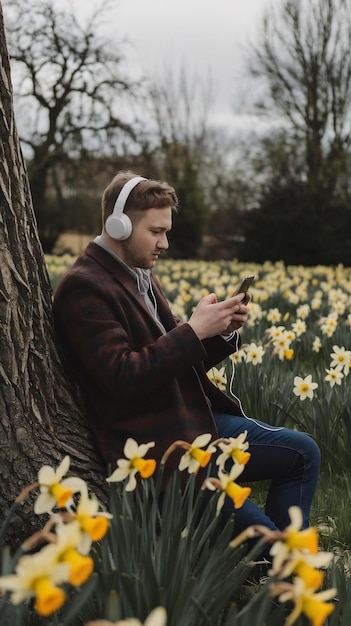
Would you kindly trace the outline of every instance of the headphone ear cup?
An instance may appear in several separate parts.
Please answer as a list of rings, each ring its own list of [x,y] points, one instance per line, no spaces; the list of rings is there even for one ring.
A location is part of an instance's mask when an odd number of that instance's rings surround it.
[[[120,240],[124,240],[130,237],[132,230],[132,223],[129,217],[125,214],[118,216],[114,216],[112,213],[107,219],[105,225],[105,229],[108,235],[115,239]]]

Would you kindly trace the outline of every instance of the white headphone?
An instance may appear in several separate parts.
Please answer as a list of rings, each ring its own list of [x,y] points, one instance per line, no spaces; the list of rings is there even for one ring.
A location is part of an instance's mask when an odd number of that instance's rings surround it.
[[[125,214],[123,212],[126,202],[133,188],[143,180],[146,180],[146,178],[139,176],[130,179],[122,188],[116,200],[112,214],[107,219],[105,225],[105,230],[110,237],[119,240],[124,240],[130,237],[132,230],[132,223],[129,217]]]

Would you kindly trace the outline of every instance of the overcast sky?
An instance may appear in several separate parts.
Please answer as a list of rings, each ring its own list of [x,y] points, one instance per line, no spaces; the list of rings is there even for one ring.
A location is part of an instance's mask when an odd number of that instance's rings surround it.
[[[112,0],[113,7],[109,13],[110,18],[105,28],[110,37],[115,37],[117,43],[127,39],[131,45],[127,48],[121,48],[125,54],[127,49],[131,70],[152,76],[162,75],[167,69],[181,65],[189,70],[190,75],[207,81],[210,75],[213,88],[214,103],[212,109],[212,120],[224,126],[228,123],[233,123],[233,111],[241,107],[249,89],[245,67],[245,58],[250,40],[254,41],[262,20],[263,13],[271,4],[273,0]],[[101,0],[54,0],[57,5],[64,6],[68,2],[78,13],[85,14],[100,4]],[[247,123],[246,114],[236,115],[238,125]],[[276,4],[281,0],[274,0]]]

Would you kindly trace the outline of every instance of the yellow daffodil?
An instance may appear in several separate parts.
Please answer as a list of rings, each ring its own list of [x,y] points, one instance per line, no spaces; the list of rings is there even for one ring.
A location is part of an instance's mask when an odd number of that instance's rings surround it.
[[[81,542],[81,527],[78,520],[74,520],[73,522],[66,524],[59,523],[56,528],[57,542],[57,558],[59,563],[66,563],[69,567],[69,581],[73,586],[78,586],[84,583],[89,577],[93,571],[94,563],[92,558],[81,553],[77,550]]]
[[[70,477],[62,480],[63,476],[67,473],[70,463],[70,457],[66,456],[55,471],[52,467],[45,465],[41,467],[38,473],[38,478],[40,493],[35,503],[34,508],[35,513],[38,514],[49,512],[56,506],[60,508],[64,507],[71,501],[73,494],[80,491],[85,486],[85,482],[81,479],[76,477]]]
[[[241,507],[249,496],[251,492],[251,488],[247,487],[243,487],[236,483],[235,481],[242,472],[245,466],[238,463],[235,463],[232,467],[229,473],[225,473],[220,470],[218,472],[218,478],[208,478],[204,484],[208,489],[221,491],[221,494],[218,499],[217,506],[217,513],[219,513],[224,503],[226,495],[233,501],[233,503],[235,508],[241,508]]]
[[[311,555],[316,555],[318,551],[318,535],[316,527],[312,527],[302,530],[303,520],[301,509],[295,505],[289,508],[289,514],[291,522],[289,526],[282,532],[281,539],[275,542],[271,548],[270,553],[273,557],[273,564],[272,568],[274,572],[280,572],[282,569],[291,552],[298,550]]]
[[[104,512],[99,510],[99,502],[95,497],[89,498],[87,489],[83,489],[81,493],[76,509],[73,516],[79,524],[81,535],[78,545],[79,550],[84,554],[88,553],[90,549],[92,541],[98,541],[104,537],[109,527],[109,521],[112,517],[111,513]]]
[[[322,572],[318,568],[324,568],[329,565],[333,557],[333,553],[329,552],[320,551],[316,554],[311,554],[307,551],[303,551],[298,549],[294,549],[288,553],[285,562],[279,564],[278,559],[274,560],[269,574],[281,578],[286,578],[292,574],[295,574],[304,580],[306,588],[316,590],[321,586],[324,576]]]
[[[136,478],[136,474],[139,473],[142,478],[149,478],[154,474],[156,467],[156,461],[153,459],[145,459],[144,457],[150,448],[155,447],[155,442],[150,442],[146,444],[138,445],[134,439],[128,438],[124,447],[124,453],[127,459],[119,459],[117,462],[117,469],[107,479],[108,482],[117,482],[122,481],[129,476],[128,482],[125,487],[126,491],[131,491],[135,489],[137,485]]]
[[[43,616],[48,616],[60,608],[63,604],[65,600],[65,594],[62,589],[57,586],[69,580],[70,570],[70,566],[66,563],[62,563],[58,561],[58,552],[55,544],[49,544],[33,555],[27,555],[20,558],[15,569],[15,574],[6,576],[0,577],[0,590],[4,591],[7,590],[12,592],[10,600],[12,604],[18,604],[31,598],[35,598],[35,608],[38,613]]]
[[[296,576],[290,588],[278,597],[281,602],[292,600],[296,606],[286,621],[284,626],[292,626],[302,612],[308,618],[313,626],[323,626],[327,617],[334,610],[334,605],[326,601],[334,598],[337,590],[333,588],[322,592],[316,593],[306,588],[304,580]]]
[[[293,393],[300,398],[301,401],[305,400],[306,398],[313,399],[313,394],[314,390],[318,388],[318,384],[312,381],[312,376],[308,374],[304,379],[296,375],[294,379],[294,384]]]
[[[216,460],[216,463],[219,467],[219,469],[223,470],[226,463],[230,458],[235,462],[244,465],[249,461],[251,454],[247,451],[249,447],[249,443],[246,439],[247,435],[246,429],[245,431],[235,438],[229,438],[224,442],[219,442],[218,447],[223,451]]]
[[[182,456],[179,462],[179,470],[183,472],[186,468],[189,473],[196,473],[200,467],[206,467],[210,461],[212,455],[216,450],[215,446],[211,445],[204,450],[202,448],[210,442],[212,436],[208,433],[197,436],[192,444],[188,444],[189,446],[185,453]]]

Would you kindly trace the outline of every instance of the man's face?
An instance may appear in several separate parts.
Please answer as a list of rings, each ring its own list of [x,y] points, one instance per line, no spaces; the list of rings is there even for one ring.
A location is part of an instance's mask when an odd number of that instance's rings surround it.
[[[153,268],[162,250],[167,250],[169,246],[167,235],[172,226],[172,211],[171,207],[161,208],[152,208],[145,211],[142,215],[142,217],[134,222],[131,236],[126,240],[122,242],[120,255],[123,260],[128,266],[133,268],[138,267],[145,269],[149,269]]]

